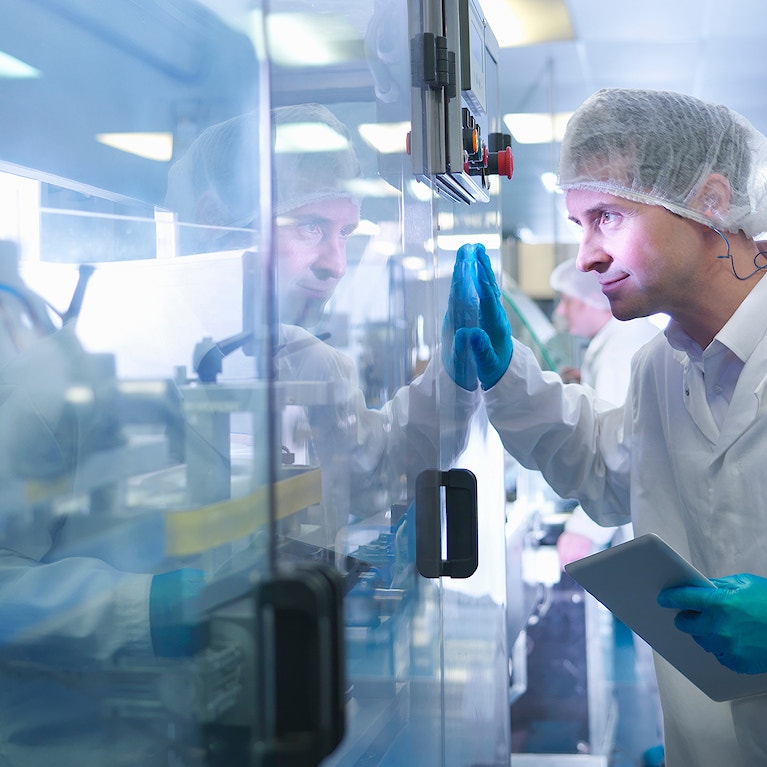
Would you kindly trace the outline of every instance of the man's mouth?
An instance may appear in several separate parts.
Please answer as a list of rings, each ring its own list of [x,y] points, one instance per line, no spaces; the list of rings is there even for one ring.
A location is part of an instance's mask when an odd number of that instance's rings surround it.
[[[609,275],[602,275],[599,280],[603,293],[607,294],[620,284],[623,281],[628,278],[628,274],[623,273],[615,276]]]

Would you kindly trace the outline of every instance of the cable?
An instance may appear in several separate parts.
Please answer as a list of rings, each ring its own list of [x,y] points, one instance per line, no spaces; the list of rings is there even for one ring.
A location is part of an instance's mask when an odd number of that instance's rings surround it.
[[[729,258],[734,276],[741,281],[747,280],[756,274],[761,271],[767,270],[767,251],[758,251],[754,257],[753,261],[755,269],[749,274],[745,276],[741,276],[737,273],[732,255],[730,250],[730,246],[729,242],[722,232],[715,227],[711,226],[711,229],[717,233],[722,239],[726,245],[727,249],[727,253],[716,258],[723,259]],[[761,257],[766,261],[761,265],[757,264],[757,260]]]

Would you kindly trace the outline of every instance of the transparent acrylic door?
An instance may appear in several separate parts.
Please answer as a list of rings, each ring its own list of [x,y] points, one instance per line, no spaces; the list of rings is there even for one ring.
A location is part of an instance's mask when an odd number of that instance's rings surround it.
[[[0,625],[0,761],[9,765],[249,765],[268,728],[258,703],[266,686],[256,637],[267,632],[258,613],[260,586],[270,574],[277,460],[267,439],[273,406],[270,261],[263,246],[260,182],[259,141],[269,134],[268,110],[262,123],[258,74],[262,64],[251,37],[253,9],[173,0],[139,0],[93,3],[82,0],[0,3],[0,102],[7,117],[0,129],[0,467]],[[205,130],[246,113],[253,117],[240,133],[217,145]],[[282,489],[282,506],[311,503],[317,494],[312,485]]]
[[[346,680],[344,700],[346,735],[326,765],[486,765],[508,763],[508,664],[506,658],[502,451],[479,406],[479,395],[457,388],[442,368],[438,349],[456,249],[464,242],[484,241],[496,263],[499,259],[500,229],[497,180],[490,185],[487,202],[471,206],[437,194],[415,175],[407,149],[412,127],[411,4],[403,0],[320,2],[309,4],[268,3],[265,23],[273,122],[273,237],[280,340],[276,357],[277,390],[296,391],[280,415],[283,464],[320,472],[322,500],[313,507],[277,523],[276,559],[285,572],[307,561],[329,563],[342,579]],[[470,578],[426,577],[419,566],[418,477],[443,478],[455,468],[470,469],[478,479],[480,565]],[[436,541],[436,571],[448,552],[443,508],[442,537]],[[484,134],[499,129],[488,116],[482,126]]]
[[[462,242],[483,241],[498,261],[498,188],[492,182],[472,206],[438,194],[415,173],[407,149],[412,101],[410,4],[404,0],[234,1],[226,0],[31,0],[23,4],[0,0],[0,101],[10,118],[0,126],[0,594],[0,761],[12,765],[200,765],[487,765],[508,760],[507,664],[503,623],[503,495],[500,448],[474,393],[456,387],[441,366],[439,348],[455,251]],[[445,574],[448,481],[461,468],[477,479],[479,560],[458,579]],[[436,574],[418,563],[418,477],[436,483]],[[481,130],[495,132],[490,105]]]

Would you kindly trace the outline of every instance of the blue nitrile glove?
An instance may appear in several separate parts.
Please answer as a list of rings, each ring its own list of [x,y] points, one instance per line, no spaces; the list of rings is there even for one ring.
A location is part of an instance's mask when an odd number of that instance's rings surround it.
[[[496,384],[508,367],[513,349],[510,325],[500,300],[500,294],[490,261],[482,244],[468,244],[462,246],[457,252],[447,309],[442,328],[442,359],[447,372],[458,385],[470,391],[477,388],[477,378],[485,390]]]
[[[739,673],[752,674],[767,672],[767,579],[750,574],[740,574],[711,580],[716,588],[690,586],[665,589],[658,597],[658,602],[661,606],[682,610],[675,618],[675,626],[689,635],[705,650],[714,654],[723,665]]]
[[[155,575],[151,583],[149,607],[151,636],[155,655],[159,657],[174,658],[191,656],[203,648],[206,642],[205,627],[196,615],[193,603],[205,585],[204,575],[202,571],[190,568],[183,568]]]

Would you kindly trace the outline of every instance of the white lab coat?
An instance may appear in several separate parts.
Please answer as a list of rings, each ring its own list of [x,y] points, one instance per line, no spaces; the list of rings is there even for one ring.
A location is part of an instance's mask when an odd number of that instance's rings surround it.
[[[151,521],[130,539],[98,534],[98,518],[59,516],[42,512],[0,520],[0,765],[18,767],[82,767],[149,767],[166,764],[167,722],[125,721],[100,712],[103,691],[98,687],[102,666],[125,656],[152,664],[149,618],[149,595],[152,570],[172,567],[163,558],[162,526]],[[470,420],[480,400],[478,392],[467,392],[454,385],[439,364],[430,365],[425,373],[379,410],[366,409],[352,360],[300,328],[282,328],[278,368],[281,380],[333,382],[330,393],[333,404],[317,404],[309,409],[313,448],[323,462],[323,489],[330,497],[329,507],[342,516],[380,512],[382,505],[405,497],[405,483],[420,467],[447,468],[452,457],[465,448]],[[13,408],[12,397],[0,405]]]
[[[735,314],[754,340],[718,435],[699,416],[690,394],[701,393],[689,384],[691,364],[686,354],[673,349],[662,334],[638,352],[634,360],[631,386],[625,408],[603,409],[589,387],[563,384],[556,374],[541,371],[530,351],[516,343],[509,369],[497,385],[485,393],[488,414],[508,451],[527,467],[540,470],[559,496],[578,498],[588,513],[604,525],[620,525],[632,519],[636,535],[655,532],[712,578],[744,572],[767,576],[767,480],[764,470],[764,453],[767,442],[767,313],[763,310],[767,297],[766,278],[757,285]],[[665,726],[667,767],[754,767],[767,764],[767,695],[727,703],[713,702],[665,662],[656,662]]]

